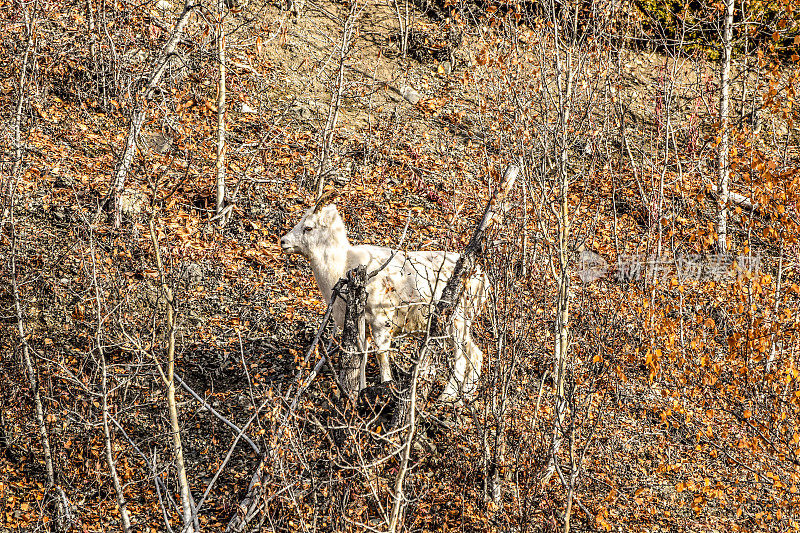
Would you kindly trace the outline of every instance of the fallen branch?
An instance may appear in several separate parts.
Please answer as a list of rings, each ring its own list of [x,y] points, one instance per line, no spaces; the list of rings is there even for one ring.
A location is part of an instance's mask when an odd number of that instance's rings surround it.
[[[519,171],[519,166],[511,165],[506,169],[502,182],[488,202],[481,220],[477,225],[470,241],[456,263],[452,274],[445,287],[432,315],[429,330],[430,334],[425,337],[418,351],[418,357],[409,376],[425,375],[429,364],[430,351],[427,347],[430,338],[440,338],[445,336],[444,331],[451,318],[452,313],[459,299],[458,295],[464,290],[464,281],[473,271],[477,257],[482,254],[484,238],[486,231],[496,218],[497,205],[502,201],[513,186]],[[398,427],[405,424],[409,417],[409,407],[411,403],[412,388],[410,383],[406,383],[401,389],[401,394],[392,420],[391,427]],[[421,397],[426,398],[429,392],[429,386],[421,390]],[[421,366],[418,372],[416,365]]]
[[[237,439],[240,437],[246,441],[256,453],[261,453],[260,448],[243,432],[245,431],[241,429],[232,422],[217,411],[205,400],[201,397],[182,380],[176,373],[174,377],[176,381],[182,388],[188,392],[217,418],[234,431],[237,435]]]
[[[727,191],[727,194],[729,202],[753,212],[760,208],[759,204],[754,202],[745,196],[731,191]],[[720,195],[718,190],[718,186],[709,179],[705,179],[704,182],[709,188],[708,192],[716,199],[719,199]]]
[[[194,0],[186,0],[183,11],[176,23],[173,31],[153,69],[140,99],[134,98],[134,105],[124,151],[118,164],[113,183],[103,207],[106,208],[109,202],[113,202],[115,214],[115,226],[119,226],[121,219],[119,200],[120,195],[124,191],[126,178],[134,158],[136,149],[136,141],[145,118],[145,105],[155,94],[156,88],[162,77],[177,46],[182,39],[184,30],[189,21],[190,15],[199,4]]]
[[[469,243],[459,258],[439,300],[436,304],[434,313],[430,314],[427,332],[418,349],[417,357],[407,382],[401,390],[391,423],[390,428],[397,428],[407,426],[399,472],[395,480],[392,511],[388,530],[393,533],[397,530],[402,513],[404,499],[404,483],[408,470],[409,459],[416,428],[416,407],[418,402],[427,398],[430,391],[430,383],[418,384],[419,376],[427,374],[431,350],[430,342],[432,338],[443,337],[446,326],[450,321],[456,305],[463,290],[466,278],[472,274],[477,257],[482,253],[485,232],[495,219],[498,203],[502,201],[513,186],[520,168],[512,164],[506,170],[499,188],[495,191],[488,203],[481,221],[477,226]]]

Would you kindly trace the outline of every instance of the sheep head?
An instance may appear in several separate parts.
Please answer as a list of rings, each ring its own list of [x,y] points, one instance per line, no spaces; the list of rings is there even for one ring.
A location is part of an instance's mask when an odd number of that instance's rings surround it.
[[[325,251],[331,248],[337,248],[349,245],[344,224],[335,204],[328,203],[333,197],[329,195],[325,195],[312,207],[307,210],[304,215],[294,228],[281,238],[280,242],[282,250],[286,253],[298,253],[309,259],[313,256],[324,255]]]

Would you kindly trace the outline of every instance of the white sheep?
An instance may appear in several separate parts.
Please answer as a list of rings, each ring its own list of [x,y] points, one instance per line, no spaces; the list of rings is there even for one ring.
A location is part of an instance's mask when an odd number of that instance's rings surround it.
[[[439,298],[453,270],[459,254],[440,251],[395,252],[392,258],[392,249],[371,245],[350,245],[342,218],[334,204],[325,205],[324,199],[307,211],[294,228],[280,239],[283,252],[300,254],[309,260],[317,284],[326,301],[331,302],[333,285],[351,269],[364,264],[368,273],[378,270],[391,256],[391,261],[371,279],[367,281],[366,290],[365,322],[369,325],[373,341],[376,345],[382,382],[390,381],[392,377],[389,355],[392,339],[400,334],[424,334],[428,323],[428,312]],[[450,401],[458,400],[462,392],[467,395],[473,392],[480,374],[483,353],[473,341],[470,332],[473,319],[479,314],[486,299],[489,284],[485,274],[478,272],[466,280],[465,288],[446,330],[451,343],[453,367],[450,378],[440,398]],[[338,328],[343,326],[345,308],[342,299],[337,299],[331,314]],[[363,366],[359,386],[364,387]],[[361,345],[366,348],[366,339],[361,338]]]

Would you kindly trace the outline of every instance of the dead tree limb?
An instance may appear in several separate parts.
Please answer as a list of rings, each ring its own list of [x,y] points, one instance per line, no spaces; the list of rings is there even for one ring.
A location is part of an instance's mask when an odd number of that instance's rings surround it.
[[[733,48],[733,23],[735,4],[734,0],[725,0],[725,15],[722,36],[722,49],[723,53],[720,59],[720,93],[719,97],[720,135],[720,142],[718,148],[718,164],[719,170],[717,231],[719,251],[724,254],[729,249],[728,229],[730,170],[730,141],[729,124],[731,73],[730,75],[731,59]]]
[[[112,448],[112,442],[113,436],[109,421],[110,417],[107,365],[105,355],[103,339],[103,320],[101,294],[97,272],[97,266],[93,228],[89,226],[89,238],[92,275],[92,283],[94,287],[94,295],[97,317],[97,328],[95,332],[95,342],[100,361],[101,374],[102,412],[102,424],[105,449],[105,457],[113,483],[119,511],[121,528],[126,533],[131,532],[131,522],[124,493],[123,486],[117,471]]]
[[[443,337],[445,328],[451,318],[454,309],[464,288],[464,283],[474,270],[476,260],[483,252],[483,244],[486,231],[495,219],[498,205],[505,197],[514,184],[520,169],[514,164],[506,169],[500,186],[495,190],[484,211],[483,217],[475,229],[470,241],[457,261],[452,274],[445,287],[431,317],[429,332],[418,351],[418,355],[410,376],[425,375],[429,364],[430,351],[427,346],[429,338]],[[393,417],[391,427],[400,427],[408,421],[412,390],[411,383],[405,383],[400,387],[401,393]],[[429,385],[422,389],[420,397],[426,398],[429,391]],[[418,372],[416,366],[420,367]]]
[[[200,4],[195,0],[185,0],[184,9],[177,21],[173,31],[155,65],[140,97],[134,97],[134,104],[124,150],[117,167],[111,189],[103,207],[107,207],[110,201],[114,207],[115,217],[115,225],[119,227],[121,216],[119,198],[124,190],[126,179],[135,155],[137,139],[145,117],[146,105],[154,96],[158,85],[174,53],[177,46],[183,37],[183,33],[193,11]]]
[[[341,366],[339,381],[349,401],[355,403],[361,367],[363,346],[361,340],[364,329],[364,315],[367,296],[365,288],[367,278],[366,267],[362,265],[352,270],[347,273],[347,281],[343,286],[340,293],[346,303],[345,313],[341,343],[342,347]]]
[[[355,411],[360,381],[364,382],[365,366],[364,352],[366,348],[363,344],[365,325],[364,315],[367,297],[366,288],[367,276],[366,267],[362,265],[349,271],[346,277],[336,284],[340,287],[337,295],[345,301],[346,306],[341,341],[341,359],[339,373],[335,378],[338,382],[341,392],[340,411],[346,419]],[[349,424],[345,423],[345,428],[334,430],[333,435],[334,441],[338,446],[342,446],[346,437],[346,428]]]
[[[225,162],[226,140],[226,124],[225,120],[226,104],[226,43],[224,27],[225,17],[225,0],[217,0],[217,40],[219,68],[217,103],[217,141],[216,164],[216,194],[215,215],[220,218],[219,223],[222,227],[228,222],[229,216],[221,215],[225,206],[226,188],[226,169]],[[228,214],[233,212],[229,209]]]
[[[72,521],[69,502],[64,491],[56,482],[49,437],[45,421],[44,408],[40,393],[38,375],[33,363],[25,325],[17,276],[16,256],[17,248],[17,235],[14,220],[13,190],[10,205],[11,245],[10,260],[12,288],[18,333],[22,349],[23,361],[34,403],[35,412],[47,477],[47,487],[56,493],[56,510],[57,514],[55,522],[57,531],[66,531]]]
[[[394,485],[393,503],[389,523],[389,532],[394,533],[397,529],[398,524],[403,508],[403,503],[405,499],[404,490],[404,483],[408,470],[409,461],[416,428],[416,405],[418,398],[420,365],[414,365],[410,380],[410,386],[408,406],[408,425],[407,432],[402,447],[402,455],[399,470]],[[427,357],[427,352],[429,348],[428,343],[430,339],[430,332],[426,337],[425,341],[422,345],[420,357]]]
[[[175,334],[176,330],[175,317],[174,295],[166,280],[166,275],[161,256],[159,243],[154,224],[155,212],[149,219],[149,229],[162,291],[166,302],[166,325],[167,329],[166,370],[158,360],[153,352],[153,357],[162,379],[167,389],[167,398],[173,451],[175,455],[179,492],[181,497],[183,525],[188,533],[199,531],[199,523],[194,511],[195,507],[187,476],[180,432],[180,424],[175,392]]]
[[[388,530],[393,533],[397,530],[403,508],[405,479],[407,475],[411,449],[416,429],[416,407],[419,400],[427,398],[430,391],[430,383],[419,383],[419,376],[427,373],[431,349],[430,342],[432,338],[442,337],[464,287],[465,280],[473,273],[476,259],[480,256],[484,248],[483,243],[486,231],[495,219],[498,203],[503,200],[513,185],[519,172],[519,167],[511,165],[506,170],[499,188],[494,192],[487,205],[482,218],[477,226],[469,243],[459,258],[436,306],[434,312],[430,315],[427,333],[420,344],[414,364],[407,383],[403,384],[390,427],[395,428],[407,425],[407,432],[404,438],[403,451],[400,468],[394,484],[393,504]]]
[[[215,417],[234,431],[237,436],[245,440],[256,453],[260,453],[261,451],[257,444],[252,441],[244,432],[244,429],[242,429],[225,417],[220,413],[196,392],[184,382],[178,374],[174,374],[174,378],[178,384],[199,402]]]

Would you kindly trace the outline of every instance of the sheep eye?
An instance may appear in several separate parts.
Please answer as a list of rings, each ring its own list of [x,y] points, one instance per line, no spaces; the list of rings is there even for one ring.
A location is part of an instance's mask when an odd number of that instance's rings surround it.
[[[314,228],[312,227],[308,226],[303,228],[303,232],[306,233],[312,230]]]

